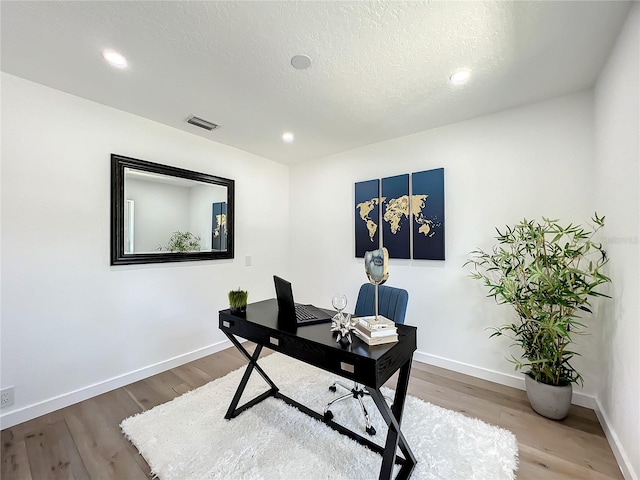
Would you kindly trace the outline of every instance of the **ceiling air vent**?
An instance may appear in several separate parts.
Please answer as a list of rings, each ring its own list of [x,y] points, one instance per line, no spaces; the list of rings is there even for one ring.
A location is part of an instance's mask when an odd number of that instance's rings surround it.
[[[220,126],[218,125],[213,123],[192,115],[188,118],[187,122],[191,124],[207,130],[210,131],[218,128]]]

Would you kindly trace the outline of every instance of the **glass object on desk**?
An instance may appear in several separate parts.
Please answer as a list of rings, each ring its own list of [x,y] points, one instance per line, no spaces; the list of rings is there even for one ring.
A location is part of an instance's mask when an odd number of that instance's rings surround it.
[[[332,305],[338,312],[332,317],[331,331],[337,333],[336,342],[345,345],[351,344],[352,342],[351,332],[355,326],[356,320],[352,319],[349,313],[346,314],[342,312],[347,307],[347,297],[343,294],[335,294],[332,299]]]
[[[342,311],[346,308],[347,304],[347,299],[346,295],[342,294],[335,294],[332,299],[332,303],[333,307],[337,310],[339,315],[342,316]]]

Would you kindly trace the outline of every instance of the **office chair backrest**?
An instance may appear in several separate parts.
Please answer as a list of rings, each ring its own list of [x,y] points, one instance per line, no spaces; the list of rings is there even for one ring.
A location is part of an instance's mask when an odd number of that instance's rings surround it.
[[[400,324],[404,324],[408,299],[408,292],[403,289],[383,285],[379,285],[378,298],[379,309],[378,313]],[[370,283],[366,283],[361,286],[358,296],[354,313],[358,316],[364,316],[375,315],[375,286]]]

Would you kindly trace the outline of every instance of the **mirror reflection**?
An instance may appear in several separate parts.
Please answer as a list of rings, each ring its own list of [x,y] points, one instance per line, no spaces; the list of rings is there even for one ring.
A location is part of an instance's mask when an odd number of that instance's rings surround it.
[[[224,258],[233,258],[233,180],[223,178],[115,155],[112,155],[112,264],[147,263]]]
[[[126,254],[147,253],[203,251],[227,251],[226,209],[227,187],[160,174],[146,172],[130,168],[125,168],[125,229],[124,234]]]

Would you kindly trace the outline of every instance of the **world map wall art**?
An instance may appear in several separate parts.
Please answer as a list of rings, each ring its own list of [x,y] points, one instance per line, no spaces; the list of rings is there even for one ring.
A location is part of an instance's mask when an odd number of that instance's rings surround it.
[[[355,256],[362,258],[366,252],[383,246],[387,248],[390,258],[408,259],[445,260],[444,195],[444,168],[425,171],[372,180],[355,183]]]

